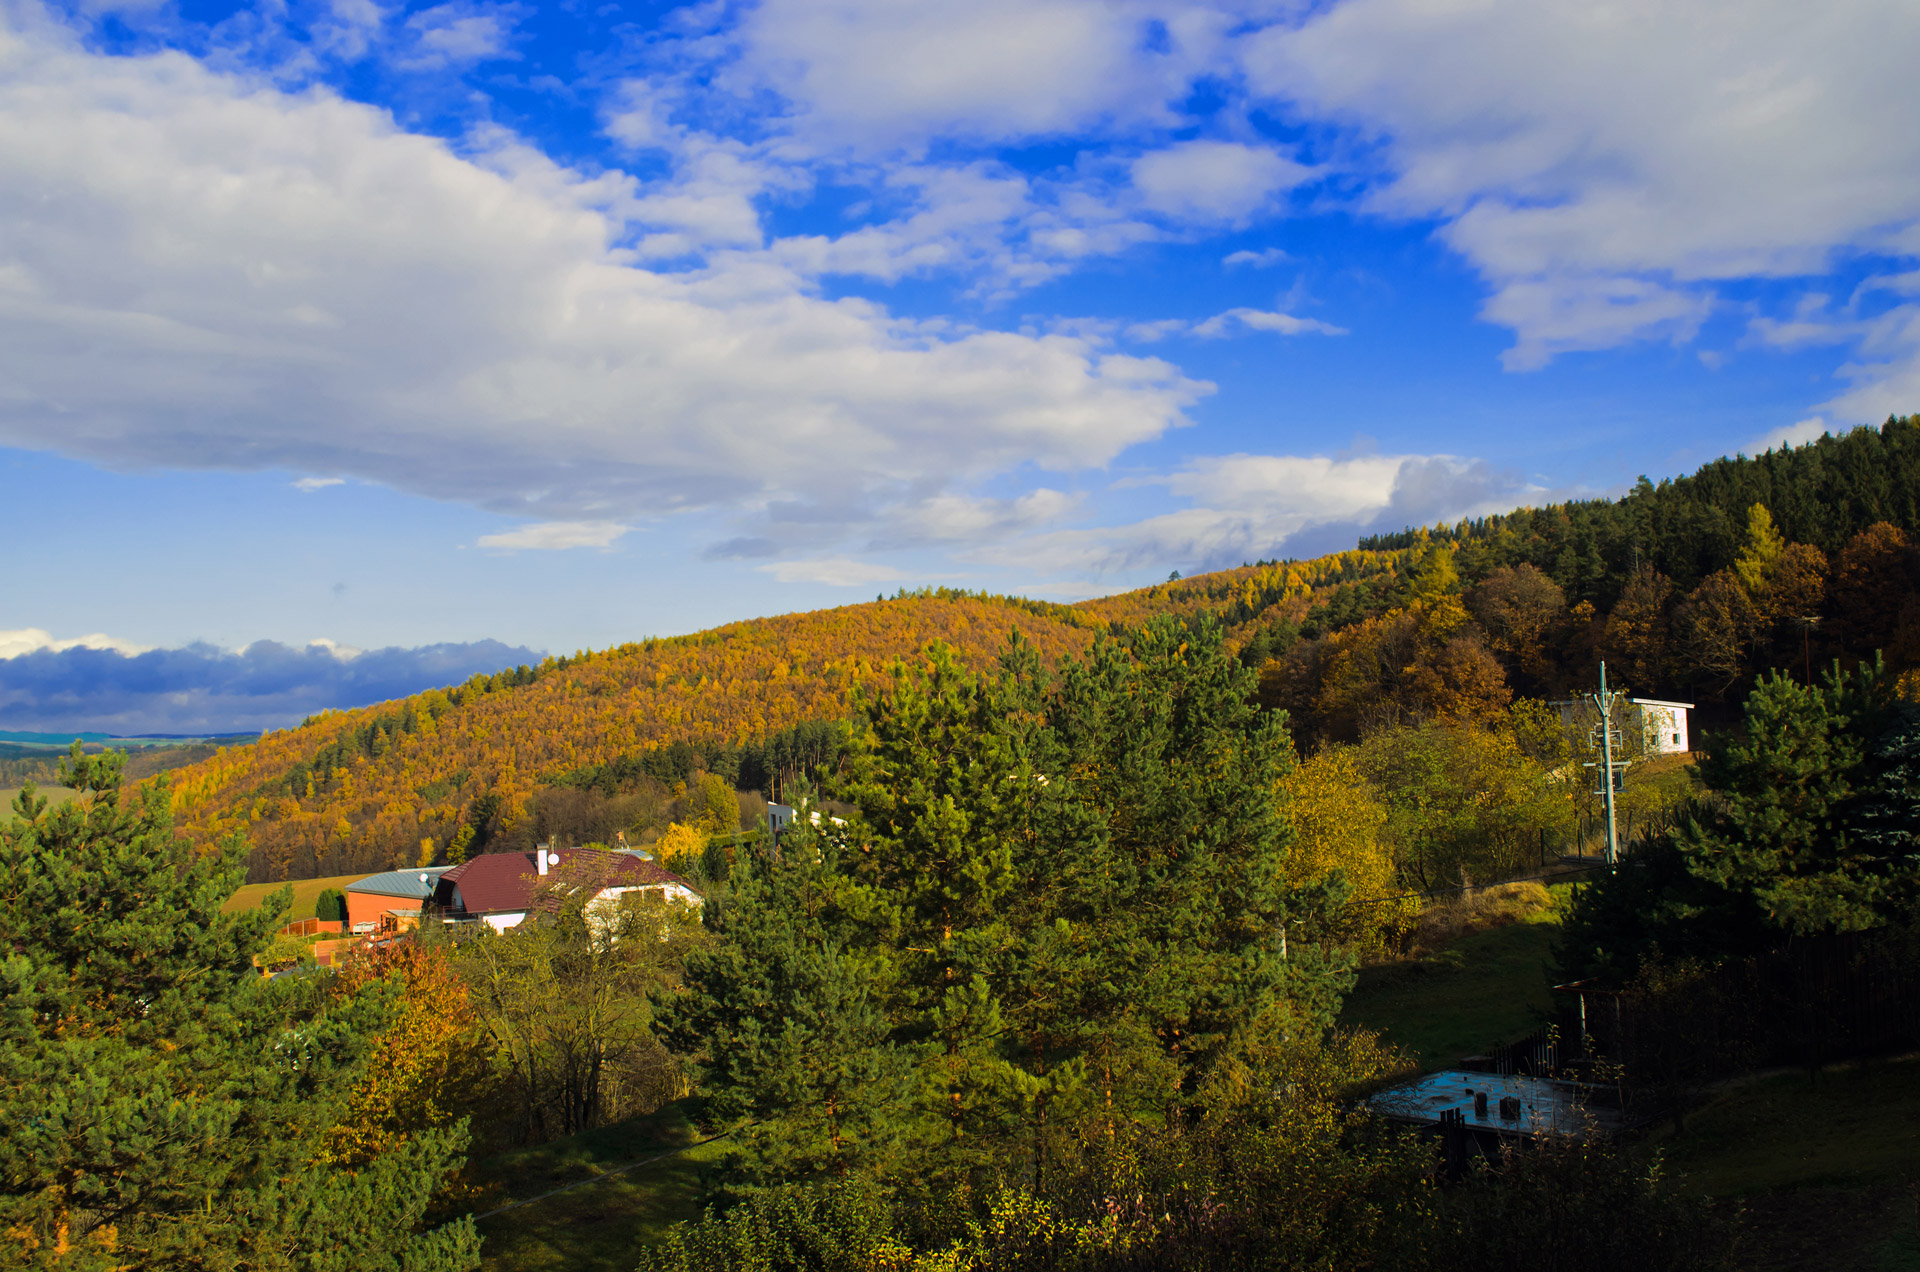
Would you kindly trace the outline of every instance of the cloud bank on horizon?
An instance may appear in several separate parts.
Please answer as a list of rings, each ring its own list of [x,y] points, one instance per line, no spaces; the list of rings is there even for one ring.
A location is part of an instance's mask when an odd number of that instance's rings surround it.
[[[0,718],[9,730],[28,732],[105,732],[126,736],[154,734],[223,734],[287,727],[321,710],[354,707],[405,696],[540,659],[538,652],[491,641],[358,651],[317,640],[303,649],[263,640],[235,653],[199,643],[185,648],[129,651],[102,643],[44,640],[24,649],[36,632],[0,632]]]
[[[264,473],[317,520],[359,490],[393,491],[417,525],[498,569],[578,579],[646,556],[658,589],[713,598],[649,611],[652,630],[686,628],[894,580],[941,578],[1081,595],[1241,560],[1317,550],[1359,533],[1623,484],[1635,473],[1920,407],[1920,145],[1900,89],[1920,44],[1920,8],[1901,1],[1344,0],[1306,5],[1260,0],[770,0],[585,14],[471,0],[430,5],[304,0],[258,7],[2,1],[0,41],[0,446],[166,483],[188,472]],[[563,617],[522,618],[466,586],[418,601],[465,631],[571,646]],[[51,586],[25,620],[81,630]],[[392,587],[386,613],[360,611],[355,640],[389,642]],[[235,519],[233,533],[284,537],[291,556],[318,537]],[[186,619],[123,639],[170,644]]]

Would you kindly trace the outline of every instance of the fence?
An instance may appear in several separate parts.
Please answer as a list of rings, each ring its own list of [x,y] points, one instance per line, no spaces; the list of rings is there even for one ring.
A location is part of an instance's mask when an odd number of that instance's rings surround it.
[[[1809,1066],[1920,1047],[1920,936],[1897,928],[1795,939],[1780,950],[1713,965],[1684,963],[1648,972],[1625,991],[1607,992],[1581,985],[1567,986],[1569,1001],[1558,1028],[1572,1054],[1598,1053],[1640,1080],[1668,1084],[1715,1078],[1761,1067]],[[1533,1063],[1532,1037],[1502,1050],[1515,1052],[1512,1063]]]
[[[304,937],[317,935],[323,933],[338,933],[343,931],[345,926],[343,920],[323,920],[315,918],[310,918],[285,925],[279,931],[279,935],[293,937]]]

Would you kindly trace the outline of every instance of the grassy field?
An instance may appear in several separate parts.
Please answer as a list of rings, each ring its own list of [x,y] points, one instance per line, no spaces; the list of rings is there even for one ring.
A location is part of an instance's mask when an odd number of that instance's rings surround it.
[[[1522,1036],[1541,1024],[1550,999],[1545,967],[1560,927],[1550,911],[1521,922],[1468,933],[1437,954],[1417,960],[1365,968],[1343,1009],[1341,1023],[1373,1029],[1416,1055],[1425,1071],[1447,1068],[1461,1058]]]
[[[363,873],[291,882],[293,897],[292,911],[288,917],[289,922],[315,917],[315,910],[319,894],[328,888],[343,889],[345,885],[367,876]],[[281,883],[245,884],[222,906],[225,911],[236,911],[256,907],[273,891],[289,885]]]
[[[57,785],[43,784],[36,784],[37,795],[47,800],[50,808],[70,801],[77,792],[72,788]],[[12,818],[12,807],[22,788],[18,786],[0,788],[0,818]]]
[[[702,1174],[718,1156],[724,1145],[712,1143],[481,1221],[483,1267],[503,1272],[631,1272],[641,1245],[654,1241],[672,1223],[697,1216],[701,1206]],[[477,1204],[480,1211],[523,1200],[654,1154],[693,1144],[697,1136],[677,1104],[656,1114],[529,1149],[502,1154],[477,1162],[474,1173],[486,1199]]]
[[[1682,1134],[1663,1126],[1648,1145],[1661,1151],[1674,1187],[1737,1202],[1743,1210],[1746,1236],[1742,1265],[1763,1272],[1818,1268],[1825,1272],[1920,1272],[1920,1055],[1820,1072],[1773,1075],[1730,1084],[1706,1106],[1688,1115]]]

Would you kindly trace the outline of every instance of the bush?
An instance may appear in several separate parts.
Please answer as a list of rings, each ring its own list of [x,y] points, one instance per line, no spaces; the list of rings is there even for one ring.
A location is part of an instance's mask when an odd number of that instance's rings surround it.
[[[336,889],[325,889],[319,895],[316,902],[316,918],[322,921],[344,921],[347,916],[346,898],[343,891]]]

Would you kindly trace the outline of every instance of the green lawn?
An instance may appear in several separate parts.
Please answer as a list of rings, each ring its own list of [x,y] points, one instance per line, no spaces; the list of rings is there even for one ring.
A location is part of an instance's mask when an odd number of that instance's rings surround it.
[[[480,1221],[483,1267],[500,1272],[631,1272],[641,1246],[656,1240],[672,1223],[696,1217],[701,1207],[702,1172],[710,1168],[725,1146],[716,1142]],[[694,1143],[697,1136],[677,1104],[656,1114],[529,1149],[496,1155],[477,1162],[473,1175],[489,1196],[476,1207],[481,1211],[531,1197],[650,1155]]]
[[[1371,1028],[1415,1054],[1426,1072],[1447,1068],[1463,1057],[1520,1037],[1541,1025],[1550,997],[1546,971],[1552,945],[1560,929],[1551,911],[1526,921],[1465,934],[1436,957],[1364,968],[1342,1012],[1341,1023]]]
[[[319,894],[328,888],[343,889],[345,885],[366,877],[366,872],[347,875],[291,882],[293,896],[292,909],[287,921],[291,922],[314,917]],[[223,909],[229,912],[258,907],[271,892],[290,885],[283,883],[244,884],[224,905]]]

